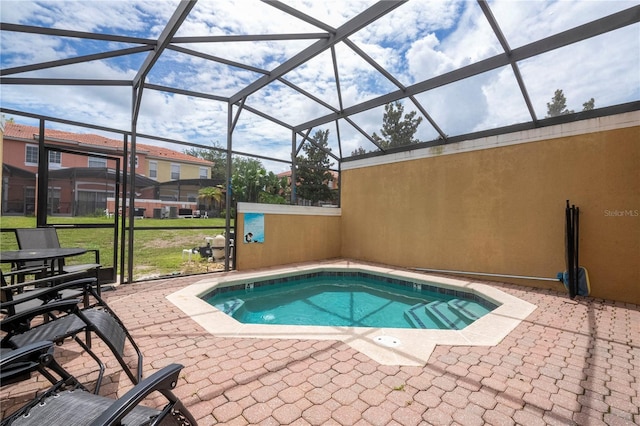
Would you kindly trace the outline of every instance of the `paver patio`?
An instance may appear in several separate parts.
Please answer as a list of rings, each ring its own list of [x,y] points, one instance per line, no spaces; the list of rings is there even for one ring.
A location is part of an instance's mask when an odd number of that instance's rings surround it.
[[[176,392],[201,425],[223,424],[234,425],[258,424],[271,425],[441,425],[521,424],[632,425],[640,422],[640,306],[590,298],[571,300],[563,293],[508,284],[483,282],[536,305],[537,309],[499,344],[492,347],[438,346],[424,366],[387,366],[379,364],[342,342],[322,340],[238,338],[230,336],[212,336],[166,299],[166,295],[207,277],[202,275],[164,279],[120,286],[103,296],[122,319],[144,353],[144,376],[172,362],[184,364]],[[56,348],[56,357],[84,383],[91,385],[96,376],[96,364],[72,342]],[[31,399],[35,390],[47,388],[48,384],[41,376],[5,387],[0,390],[3,417]],[[107,373],[100,394],[113,397],[122,394],[132,386],[109,351],[94,343],[107,365]]]

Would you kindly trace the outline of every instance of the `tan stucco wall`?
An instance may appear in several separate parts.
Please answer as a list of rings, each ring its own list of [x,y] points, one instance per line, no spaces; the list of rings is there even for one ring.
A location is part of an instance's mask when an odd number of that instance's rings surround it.
[[[313,215],[298,206],[281,206],[288,210],[265,213],[265,244],[243,244],[243,208],[238,208],[238,269],[242,270],[340,257],[399,266],[552,278],[565,269],[565,200],[580,207],[580,264],[588,269],[593,297],[640,304],[640,111],[616,117],[599,119],[428,149],[343,164],[340,216]],[[493,278],[497,280],[564,291],[560,282]],[[247,212],[263,209],[265,205],[251,205]]]
[[[238,207],[236,248],[237,258],[236,269],[242,271],[251,269],[336,258],[340,257],[341,240],[340,233],[340,217],[337,210],[329,209],[292,206],[273,206],[257,204],[239,203]],[[244,212],[264,213],[264,230],[265,234],[264,243],[244,243]]]
[[[342,174],[342,257],[402,266],[546,277],[552,277],[565,269],[564,248],[564,208],[567,199],[580,208],[580,264],[588,269],[593,297],[640,303],[640,128],[636,126],[622,129],[549,139],[500,147],[346,170]],[[562,289],[562,284],[542,281],[526,281],[527,285]]]

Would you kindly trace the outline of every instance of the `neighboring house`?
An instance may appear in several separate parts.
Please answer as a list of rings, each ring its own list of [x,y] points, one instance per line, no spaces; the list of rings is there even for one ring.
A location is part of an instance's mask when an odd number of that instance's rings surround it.
[[[88,215],[107,210],[113,212],[115,204],[116,172],[116,161],[120,158],[120,170],[124,167],[124,142],[94,134],[81,134],[57,130],[45,129],[48,162],[47,205],[48,213],[71,216]],[[187,209],[198,209],[198,189],[219,184],[210,179],[211,162],[177,151],[162,147],[136,143],[134,192],[136,197],[135,207],[142,211],[148,210],[144,215],[151,218],[154,209],[168,207]],[[6,121],[2,138],[2,214],[31,214],[35,213],[39,149],[38,138],[39,128]]]

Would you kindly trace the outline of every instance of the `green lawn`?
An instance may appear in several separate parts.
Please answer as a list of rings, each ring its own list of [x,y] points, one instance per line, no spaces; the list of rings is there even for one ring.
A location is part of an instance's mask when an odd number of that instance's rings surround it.
[[[223,233],[225,229],[195,229],[195,227],[225,227],[225,218],[211,218],[209,219],[139,219],[134,221],[135,228],[150,227],[158,229],[134,231],[134,281],[146,277],[199,272],[216,269],[216,266],[201,260],[199,255],[192,255],[193,262],[183,261],[182,250],[206,245],[205,237],[212,237]],[[106,267],[113,267],[114,246],[113,241],[114,228],[96,228],[70,229],[58,228],[61,247],[80,247],[100,250],[100,261]],[[52,225],[71,224],[113,224],[114,220],[104,217],[50,217],[47,222]],[[34,217],[2,216],[0,220],[0,226],[3,230],[15,228],[35,228],[36,221]],[[16,250],[18,246],[13,232],[0,232],[0,249],[5,250]],[[83,263],[90,262],[90,255],[74,258],[74,262]],[[188,227],[191,229],[171,229],[177,227]],[[3,270],[8,266],[3,265]],[[118,246],[121,242],[119,237]]]

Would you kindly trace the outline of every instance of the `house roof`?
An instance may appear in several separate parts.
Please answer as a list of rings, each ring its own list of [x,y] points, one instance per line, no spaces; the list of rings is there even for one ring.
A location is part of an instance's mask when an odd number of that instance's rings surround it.
[[[97,179],[104,178],[113,181],[116,173],[114,169],[107,168],[85,167],[73,167],[69,168],[49,170],[49,178],[54,179],[67,179],[72,177],[77,178],[93,178]],[[156,186],[158,183],[154,180],[139,174],[135,174],[135,187],[147,187]],[[122,171],[120,173],[122,176]]]
[[[4,163],[2,164],[3,174],[19,177],[27,178],[31,178],[35,179],[36,174],[30,171],[26,170]]]
[[[45,137],[47,141],[68,144],[78,144],[88,147],[94,146],[98,149],[103,150],[110,150],[122,152],[124,142],[120,140],[111,139],[101,135],[88,133],[75,133],[59,130],[49,129],[45,129]],[[178,161],[211,166],[212,162],[174,150],[159,146],[136,143],[136,149],[138,153],[144,154],[149,158],[159,159],[169,161]],[[37,141],[39,131],[38,127],[7,122],[5,126],[4,138],[9,139],[15,139],[28,140],[33,142]]]

